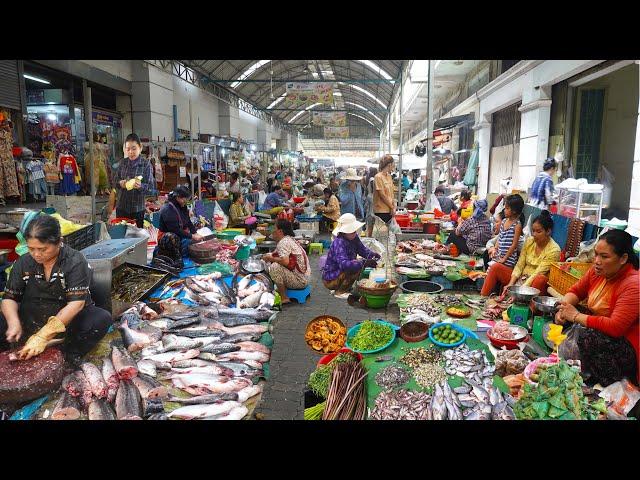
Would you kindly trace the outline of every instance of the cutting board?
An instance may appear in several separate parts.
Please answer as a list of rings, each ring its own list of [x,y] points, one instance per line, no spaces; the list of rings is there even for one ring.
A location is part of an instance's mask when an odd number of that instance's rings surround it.
[[[9,361],[9,355],[18,350],[0,352],[0,403],[10,404],[27,402],[38,398],[45,394],[55,390],[60,386],[64,373],[64,358],[62,352],[57,348],[49,347],[41,354],[28,360]]]

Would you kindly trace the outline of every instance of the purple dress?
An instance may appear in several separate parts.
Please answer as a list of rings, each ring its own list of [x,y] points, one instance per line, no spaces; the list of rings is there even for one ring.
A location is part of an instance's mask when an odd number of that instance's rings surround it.
[[[341,272],[356,272],[362,268],[363,264],[363,260],[356,260],[357,255],[366,258],[379,258],[379,255],[366,248],[358,236],[349,242],[341,233],[333,242],[329,250],[324,268],[322,277],[324,281],[330,281],[334,280],[339,276]]]

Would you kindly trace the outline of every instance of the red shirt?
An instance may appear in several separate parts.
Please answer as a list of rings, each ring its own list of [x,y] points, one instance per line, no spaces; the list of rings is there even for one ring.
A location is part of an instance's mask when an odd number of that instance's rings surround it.
[[[640,358],[639,354],[640,346],[640,295],[638,271],[630,264],[626,264],[616,276],[608,280],[611,293],[608,316],[589,315],[587,319],[587,327],[598,330],[612,337],[618,338],[623,336],[627,338],[635,350],[638,363],[638,375],[640,379]],[[585,299],[601,285],[603,277],[596,275],[593,266],[568,292],[574,294],[581,300]]]

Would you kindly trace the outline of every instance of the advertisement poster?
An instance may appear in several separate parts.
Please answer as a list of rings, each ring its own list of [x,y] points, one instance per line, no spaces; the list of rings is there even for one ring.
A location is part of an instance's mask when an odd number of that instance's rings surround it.
[[[303,108],[317,103],[330,105],[333,104],[333,90],[332,83],[294,82],[287,82],[286,87],[287,95],[284,104],[286,108]]]
[[[313,124],[319,126],[335,126],[342,127],[346,126],[346,112],[313,112]]]
[[[349,127],[324,127],[324,137],[327,138],[345,138],[345,139],[349,137]]]

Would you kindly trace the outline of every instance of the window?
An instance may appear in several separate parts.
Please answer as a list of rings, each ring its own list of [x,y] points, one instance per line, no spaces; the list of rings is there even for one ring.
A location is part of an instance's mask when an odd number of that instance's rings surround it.
[[[592,182],[596,180],[599,164],[605,89],[585,89],[580,92],[579,110],[578,137],[576,160],[576,178],[585,178]]]

